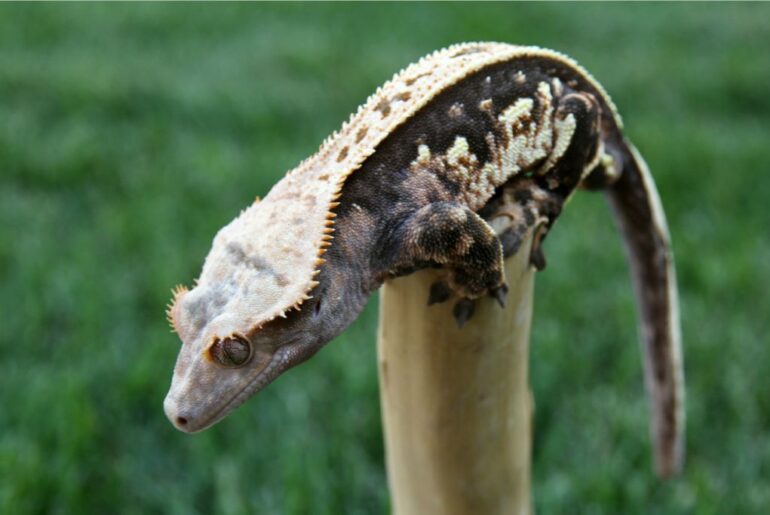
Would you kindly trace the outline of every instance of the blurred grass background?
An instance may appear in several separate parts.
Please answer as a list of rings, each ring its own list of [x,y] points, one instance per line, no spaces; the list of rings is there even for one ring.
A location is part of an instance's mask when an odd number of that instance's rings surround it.
[[[682,478],[662,484],[651,473],[646,409],[631,288],[621,248],[601,195],[584,193],[575,198],[547,242],[549,268],[539,276],[531,362],[535,399],[534,496],[540,513],[758,513],[770,506],[770,323],[770,208],[770,95],[770,5],[426,4],[240,5],[48,5],[0,5],[0,311],[0,513],[51,513],[382,513],[388,510],[375,366],[376,299],[344,335],[206,433],[188,437],[174,430],[161,412],[179,342],[168,330],[163,314],[171,286],[196,278],[214,233],[320,143],[380,84],[405,65],[439,47],[464,40],[495,40],[554,47],[575,57],[603,83],[621,109],[630,136],[651,164],[669,217],[679,272],[688,388],[688,461]]]

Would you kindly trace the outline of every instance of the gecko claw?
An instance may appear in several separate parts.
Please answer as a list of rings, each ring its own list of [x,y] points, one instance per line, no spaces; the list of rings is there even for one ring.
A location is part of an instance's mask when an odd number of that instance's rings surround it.
[[[462,328],[465,324],[473,315],[475,308],[475,301],[467,298],[463,298],[456,303],[453,309],[453,315],[457,323],[459,328]]]
[[[448,300],[451,296],[452,292],[446,282],[442,281],[437,281],[431,285],[428,301],[428,306],[438,303],[442,303]]]
[[[505,308],[507,298],[507,294],[509,290],[507,285],[504,282],[502,285],[494,289],[490,290],[489,295],[497,301],[501,308]]]
[[[546,266],[546,259],[544,253],[540,244],[532,249],[530,256],[530,262],[538,271],[542,271]]]

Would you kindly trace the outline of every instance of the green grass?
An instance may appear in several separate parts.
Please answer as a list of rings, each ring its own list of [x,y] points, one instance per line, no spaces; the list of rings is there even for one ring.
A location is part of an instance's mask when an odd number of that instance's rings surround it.
[[[196,436],[181,435],[166,421],[161,407],[179,344],[162,315],[170,287],[196,277],[215,231],[314,149],[378,85],[402,67],[431,50],[463,40],[497,40],[553,47],[578,58],[606,87],[620,107],[630,135],[650,163],[668,213],[679,272],[688,393],[688,462],[682,478],[662,484],[651,473],[646,411],[631,289],[619,242],[601,196],[583,193],[573,201],[547,242],[549,268],[539,276],[531,362],[535,397],[534,496],[540,513],[758,513],[770,506],[770,321],[770,181],[769,10],[767,5],[428,4],[414,5],[0,5],[0,312],[0,513],[382,513],[388,510],[374,353],[376,300],[347,332],[308,363],[287,374],[211,430]]]

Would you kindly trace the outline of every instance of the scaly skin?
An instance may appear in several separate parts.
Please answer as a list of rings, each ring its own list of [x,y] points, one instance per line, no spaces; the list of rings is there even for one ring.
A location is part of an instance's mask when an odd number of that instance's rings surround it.
[[[629,249],[640,307],[659,473],[672,474],[681,463],[683,394],[675,282],[664,216],[649,172],[635,149],[623,138],[614,106],[599,85],[575,63],[551,51],[488,43],[458,45],[427,57],[386,84],[319,151],[277,184],[261,204],[257,202],[218,234],[197,286],[190,291],[179,287],[168,313],[183,342],[165,407],[168,418],[182,431],[197,432],[215,423],[286,370],[309,358],[356,319],[367,299],[386,279],[427,267],[442,267],[447,278],[425,293],[431,303],[455,298],[455,315],[460,326],[472,315],[474,299],[488,293],[504,304],[507,288],[503,275],[503,256],[514,252],[527,229],[543,222],[538,244],[578,186],[607,190]],[[512,230],[498,236],[485,220],[501,194],[513,195]],[[532,254],[532,263],[542,269],[544,259],[539,244]]]

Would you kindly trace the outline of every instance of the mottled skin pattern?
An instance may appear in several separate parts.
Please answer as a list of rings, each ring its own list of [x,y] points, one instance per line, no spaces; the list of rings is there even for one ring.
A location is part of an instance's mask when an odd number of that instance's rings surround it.
[[[500,241],[489,226],[465,204],[461,186],[444,174],[439,173],[430,166],[414,166],[418,151],[418,142],[427,146],[433,154],[445,154],[459,134],[467,139],[471,150],[483,165],[489,158],[490,152],[485,135],[492,132],[497,140],[502,138],[491,121],[516,98],[533,96],[538,84],[550,78],[536,68],[524,72],[530,79],[522,84],[504,78],[512,70],[501,65],[497,70],[485,70],[437,98],[431,106],[384,141],[381,147],[345,185],[338,210],[336,241],[329,251],[327,269],[334,266],[350,267],[362,254],[371,256],[365,275],[372,280],[368,290],[375,290],[386,277],[438,263],[448,269],[450,286],[459,296],[476,297],[502,285],[502,250]],[[563,95],[567,100],[555,99],[559,107],[557,117],[567,110],[576,115],[578,129],[568,150],[547,175],[529,178],[527,172],[536,172],[544,159],[519,175],[514,182],[527,182],[527,188],[521,188],[523,197],[532,198],[529,188],[538,188],[562,202],[571,194],[579,182],[584,169],[595,156],[597,147],[597,129],[600,113],[593,98],[570,92],[566,86]],[[485,99],[492,99],[492,113],[482,112],[477,106]],[[451,106],[462,105],[462,115],[453,115]],[[529,214],[532,224],[535,219],[534,207]]]
[[[427,267],[441,267],[447,279],[423,293],[430,304],[454,299],[456,320],[461,326],[473,313],[474,298],[489,294],[504,304],[506,290],[502,258],[515,252],[528,229],[539,226],[531,261],[539,269],[546,265],[540,244],[576,187],[607,190],[629,246],[643,317],[643,331],[648,352],[648,387],[653,397],[654,429],[660,473],[671,474],[681,460],[681,379],[670,355],[677,321],[672,314],[676,300],[664,221],[644,179],[643,161],[624,139],[606,97],[566,62],[540,57],[490,65],[441,92],[429,104],[387,136],[358,170],[346,180],[335,210],[334,241],[328,248],[312,295],[300,308],[213,348],[215,361],[227,360],[226,372],[190,372],[198,357],[181,352],[174,375],[188,378],[183,394],[173,388],[166,401],[166,414],[179,429],[196,432],[211,425],[287,369],[307,359],[346,328],[357,317],[369,297],[386,279]],[[510,229],[498,235],[485,219],[495,213],[502,194],[514,199]],[[535,130],[547,136],[540,148],[515,151],[517,170],[511,170],[502,150],[516,148],[516,134],[531,134],[530,142],[536,142]],[[489,172],[485,193],[474,190],[484,169]],[[507,133],[501,120],[512,120]]]

